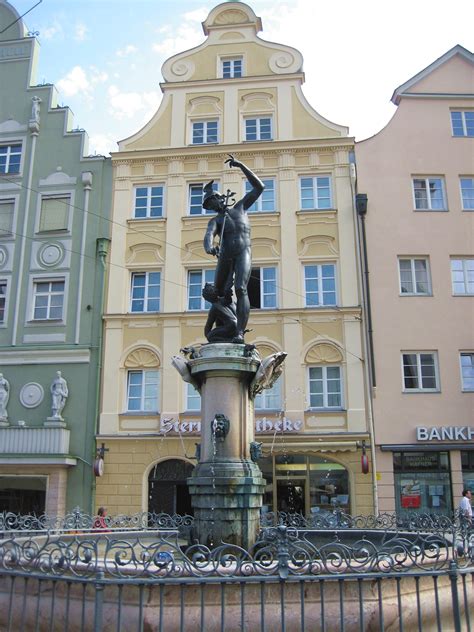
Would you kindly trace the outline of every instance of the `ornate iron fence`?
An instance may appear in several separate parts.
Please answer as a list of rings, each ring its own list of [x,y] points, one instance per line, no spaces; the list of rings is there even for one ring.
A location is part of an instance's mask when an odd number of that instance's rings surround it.
[[[448,530],[423,532],[419,530],[355,529],[303,530],[281,524],[263,529],[255,546],[249,551],[224,542],[212,549],[199,544],[184,546],[178,532],[153,529],[70,533],[44,530],[34,535],[27,531],[12,531],[0,541],[0,630],[95,630],[183,630],[197,628],[204,630],[285,630],[382,630],[388,629],[411,630],[471,630],[471,613],[474,607],[474,536],[469,530],[456,534]]]

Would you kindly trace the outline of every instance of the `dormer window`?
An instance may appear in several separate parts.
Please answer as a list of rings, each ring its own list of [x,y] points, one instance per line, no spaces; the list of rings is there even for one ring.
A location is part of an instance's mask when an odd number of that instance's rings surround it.
[[[243,57],[236,57],[234,58],[225,58],[221,59],[221,74],[222,78],[226,79],[233,78],[239,78],[243,76]]]

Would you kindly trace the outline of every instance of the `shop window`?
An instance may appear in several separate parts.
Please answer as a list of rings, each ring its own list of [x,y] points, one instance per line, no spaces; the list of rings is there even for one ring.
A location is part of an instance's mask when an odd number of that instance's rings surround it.
[[[266,486],[263,502],[262,512],[276,511],[288,513],[300,513],[307,516],[319,516],[323,518],[330,516],[336,508],[350,513],[350,497],[349,474],[344,466],[329,459],[318,456],[309,456],[298,454],[279,454],[273,457],[267,457],[259,460],[259,466],[266,481]]]
[[[462,450],[461,453],[462,473],[463,481],[463,489],[467,489],[471,490],[473,497],[471,501],[474,505],[474,450]]]
[[[412,513],[421,513],[437,515],[450,515],[452,511],[452,503],[449,456],[448,452],[427,452],[395,452],[393,458],[395,485],[395,496],[396,512],[401,515],[406,515]]]

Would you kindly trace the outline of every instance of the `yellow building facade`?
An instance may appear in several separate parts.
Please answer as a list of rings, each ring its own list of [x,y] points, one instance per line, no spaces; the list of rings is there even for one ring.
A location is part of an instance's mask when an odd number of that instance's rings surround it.
[[[283,375],[274,387],[256,398],[256,440],[263,442],[263,457],[259,463],[267,482],[263,510],[299,511],[308,515],[339,507],[354,514],[374,511],[374,474],[361,472],[362,445],[370,445],[370,422],[365,389],[366,379],[350,156],[354,146],[346,128],[324,119],[307,102],[302,91],[302,55],[295,49],[258,38],[262,24],[250,7],[238,1],[215,6],[202,26],[206,39],[200,46],[171,57],[163,66],[162,103],[152,120],[138,133],[122,142],[113,157],[114,177],[112,243],[105,319],[102,405],[97,442],[107,447],[104,475],[97,479],[96,505],[107,505],[110,514],[140,511],[191,512],[186,480],[195,465],[195,446],[199,441],[201,419],[199,394],[181,380],[170,359],[184,348],[205,344],[206,305],[200,295],[203,284],[211,280],[216,261],[204,252],[203,239],[210,216],[202,207],[202,187],[212,178],[221,192],[231,191],[238,200],[246,193],[246,183],[240,171],[223,164],[229,152],[246,164],[265,182],[265,193],[249,211],[252,235],[252,274],[248,289],[252,308],[245,342],[255,344],[262,357],[278,350],[288,352]]]

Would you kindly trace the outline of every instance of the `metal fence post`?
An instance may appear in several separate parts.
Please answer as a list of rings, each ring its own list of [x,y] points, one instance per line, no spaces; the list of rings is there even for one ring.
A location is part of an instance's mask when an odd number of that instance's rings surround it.
[[[453,612],[453,616],[454,626],[455,632],[462,632],[461,623],[461,616],[459,598],[457,584],[458,577],[457,566],[456,562],[452,560],[449,565],[449,569],[448,573],[451,583],[452,604]]]
[[[104,579],[104,573],[100,571],[96,573],[95,592],[95,601],[94,624],[94,632],[102,632],[103,615],[104,585],[102,580]]]

